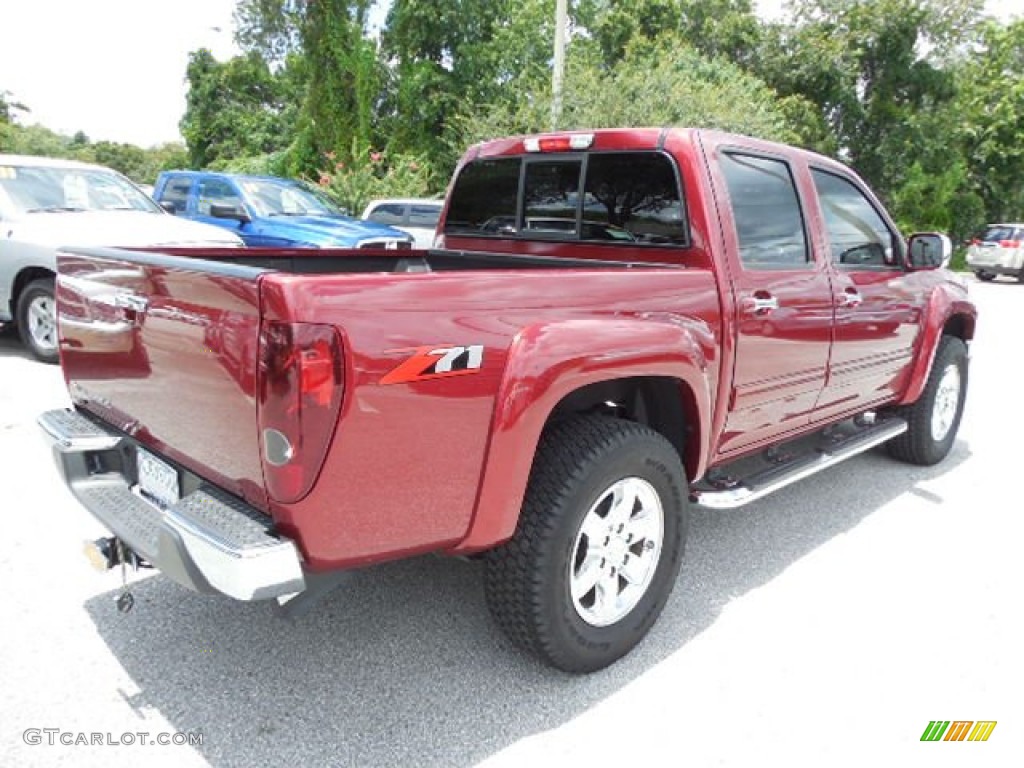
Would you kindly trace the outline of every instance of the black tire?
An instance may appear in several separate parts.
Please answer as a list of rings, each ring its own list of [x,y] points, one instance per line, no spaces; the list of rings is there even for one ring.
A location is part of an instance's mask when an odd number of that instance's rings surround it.
[[[995,279],[996,275],[992,273],[979,270],[975,274],[978,279],[985,282],[989,282]]]
[[[601,416],[582,416],[555,423],[546,428],[537,451],[517,529],[512,539],[485,556],[485,588],[488,604],[497,623],[514,643],[552,665],[569,673],[590,673],[614,663],[641,641],[660,615],[677,579],[686,537],[688,489],[678,453],[663,436],[638,423]],[[638,477],[654,490],[663,513],[662,546],[647,572],[652,574],[634,606],[620,618],[605,626],[596,626],[583,619],[570,594],[570,569],[579,551],[576,547],[584,518],[618,481]],[[629,583],[612,571],[617,585]]]
[[[48,298],[50,302],[54,303],[55,287],[54,278],[41,278],[32,281],[24,288],[18,298],[16,314],[16,322],[21,340],[34,357],[43,362],[53,364],[59,362],[59,353],[56,341],[56,326],[54,320],[54,343],[52,348],[41,344],[35,339],[30,329],[29,308],[33,301],[42,298]]]
[[[896,413],[908,421],[908,431],[888,442],[888,449],[891,456],[902,461],[923,466],[934,465],[946,457],[953,445],[962,417],[968,382],[968,358],[966,344],[961,339],[951,336],[943,336],[940,340],[933,365],[926,385],[919,399],[913,404],[897,409]],[[949,366],[956,366],[959,373],[959,385],[954,416],[948,430],[940,439],[936,439],[932,430],[932,419],[941,382]]]

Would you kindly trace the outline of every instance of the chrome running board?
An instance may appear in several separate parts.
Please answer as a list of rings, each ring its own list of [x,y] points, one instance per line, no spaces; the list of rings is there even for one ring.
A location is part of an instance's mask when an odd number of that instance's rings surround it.
[[[712,487],[697,487],[691,493],[691,500],[703,507],[722,510],[738,508],[761,498],[789,485],[866,451],[903,433],[908,429],[907,421],[897,418],[888,418],[873,425],[859,429],[855,434],[832,442],[826,446],[737,480],[725,480],[711,483]]]

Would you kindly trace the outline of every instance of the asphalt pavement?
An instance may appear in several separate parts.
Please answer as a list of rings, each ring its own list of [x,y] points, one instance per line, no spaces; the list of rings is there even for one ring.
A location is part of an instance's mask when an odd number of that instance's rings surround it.
[[[81,554],[81,542],[104,532],[63,488],[33,421],[39,412],[68,403],[59,369],[31,361],[10,334],[0,336],[0,583],[0,766],[412,766],[942,766],[1021,766],[1024,762],[1023,500],[1017,482],[1024,474],[1024,284],[970,284],[980,308],[966,416],[951,456],[933,469],[902,465],[875,450],[734,512],[693,511],[683,571],[666,611],[646,641],[628,658],[595,676],[571,677],[542,666],[506,643],[485,611],[479,563],[426,557],[360,571],[310,616],[294,622],[278,618],[269,606],[193,594],[157,574],[133,575],[134,612],[118,614],[119,575],[93,572]],[[933,720],[997,721],[988,742],[920,742],[924,729]],[[148,743],[180,732],[203,743],[165,746]]]

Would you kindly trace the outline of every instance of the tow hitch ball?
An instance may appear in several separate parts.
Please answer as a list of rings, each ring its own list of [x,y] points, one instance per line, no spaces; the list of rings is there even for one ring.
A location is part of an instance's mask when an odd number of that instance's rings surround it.
[[[129,565],[135,570],[152,567],[116,537],[108,537],[86,542],[84,548],[85,555],[93,566],[101,571],[106,571],[120,565],[122,580],[122,591],[116,599],[116,605],[119,612],[124,613],[131,611],[134,605],[134,597],[129,590],[127,584],[127,569]]]

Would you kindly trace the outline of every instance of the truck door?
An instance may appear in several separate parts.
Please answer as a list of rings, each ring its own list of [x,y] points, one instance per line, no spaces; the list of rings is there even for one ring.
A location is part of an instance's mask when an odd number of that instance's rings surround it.
[[[818,404],[816,417],[828,418],[844,412],[866,409],[875,404],[892,398],[904,390],[910,373],[926,298],[917,280],[903,271],[901,255],[901,239],[881,208],[852,177],[834,168],[812,168],[811,172],[829,249],[835,300],[835,331],[827,385]]]
[[[719,207],[727,265],[732,284],[735,339],[735,357],[730,407],[718,451],[724,454],[765,443],[807,425],[825,382],[831,343],[833,309],[832,290],[824,258],[816,254],[806,221],[802,197],[811,193],[804,180],[804,196],[797,182],[799,176],[788,157],[720,144],[714,149],[713,176],[718,190]]]

